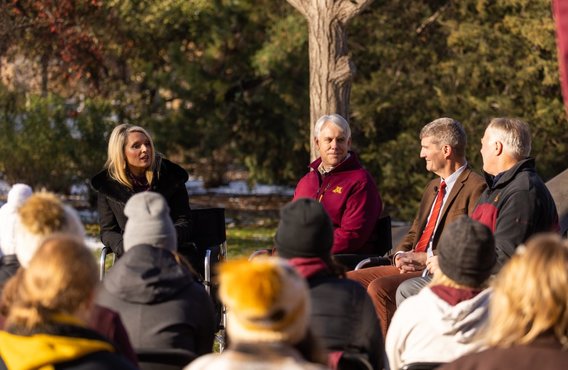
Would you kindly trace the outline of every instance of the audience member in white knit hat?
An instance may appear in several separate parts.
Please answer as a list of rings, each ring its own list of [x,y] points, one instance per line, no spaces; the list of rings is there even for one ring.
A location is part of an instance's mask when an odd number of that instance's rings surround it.
[[[257,258],[252,261],[242,260],[229,261],[221,264],[219,269],[220,297],[227,308],[227,328],[229,343],[229,348],[220,354],[212,354],[196,359],[185,370],[203,370],[254,369],[273,370],[277,369],[298,370],[324,369],[325,358],[322,354],[317,342],[309,330],[310,302],[307,285],[303,278],[284,259],[272,257],[270,258]]]
[[[158,350],[167,350],[174,349],[187,352],[188,355],[211,353],[215,328],[215,318],[212,302],[204,287],[195,277],[190,267],[177,252],[176,230],[170,215],[170,209],[164,197],[158,193],[147,191],[133,195],[125,205],[124,212],[127,217],[123,238],[123,243],[125,252],[105,276],[102,287],[97,298],[97,302],[120,313],[134,348],[152,348]]]
[[[14,275],[20,266],[15,253],[15,228],[18,221],[18,216],[17,211],[26,199],[32,195],[32,188],[25,184],[18,183],[13,185],[8,194],[7,201],[0,209],[0,290],[8,278]]]
[[[85,234],[84,228],[78,215],[74,209],[67,205],[63,204],[55,194],[47,192],[38,192],[29,197],[18,210],[19,220],[15,227],[16,237],[16,255],[22,267],[26,268],[42,241],[47,237],[55,233],[63,233],[72,235],[80,238],[84,238]]]

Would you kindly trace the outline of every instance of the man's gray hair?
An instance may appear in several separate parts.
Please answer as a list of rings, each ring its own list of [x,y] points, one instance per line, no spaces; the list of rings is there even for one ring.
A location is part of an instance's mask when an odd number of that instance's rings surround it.
[[[314,138],[318,138],[320,133],[323,126],[326,122],[331,122],[340,128],[345,134],[348,140],[351,136],[351,132],[349,124],[345,118],[338,114],[331,114],[329,115],[324,115],[319,118],[316,123],[314,127]]]
[[[444,117],[435,120],[425,125],[420,132],[420,139],[427,137],[431,138],[433,143],[437,145],[449,145],[455,152],[458,157],[465,157],[465,149],[467,145],[467,137],[464,129],[461,123],[455,119]]]
[[[531,138],[528,124],[520,119],[514,118],[493,118],[490,122],[487,127],[492,129],[493,139],[502,143],[504,147],[504,150],[518,160],[524,159],[530,155],[531,149]]]

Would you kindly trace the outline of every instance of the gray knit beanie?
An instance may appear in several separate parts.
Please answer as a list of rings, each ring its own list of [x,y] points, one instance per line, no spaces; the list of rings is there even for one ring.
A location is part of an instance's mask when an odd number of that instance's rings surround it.
[[[146,244],[172,251],[177,250],[177,236],[176,231],[169,213],[170,211],[167,203],[163,196],[154,192],[147,191],[133,195],[127,202],[124,209],[124,213],[128,217],[123,236],[123,243],[125,252],[137,245]]]
[[[285,258],[295,258],[299,257],[306,258],[316,257],[325,258],[330,256],[334,238],[333,239],[334,232],[332,223],[327,213],[321,204],[313,199],[306,198],[302,198],[285,205],[280,212],[280,220],[276,234],[274,239],[278,255]]]

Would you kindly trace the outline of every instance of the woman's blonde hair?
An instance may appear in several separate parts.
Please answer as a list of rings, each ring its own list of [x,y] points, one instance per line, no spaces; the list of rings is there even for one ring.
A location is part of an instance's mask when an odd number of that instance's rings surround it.
[[[547,331],[551,331],[564,346],[568,346],[568,242],[555,234],[541,234],[530,239],[525,246],[520,246],[517,252],[501,270],[494,282],[494,289],[490,307],[490,319],[486,336],[486,340],[490,346],[506,347],[530,343],[537,337]]]
[[[98,282],[97,268],[94,256],[81,240],[73,236],[62,234],[55,234],[44,241],[35,254],[27,268],[22,270],[13,278],[9,280],[3,292],[2,300],[6,301],[8,314],[6,322],[6,327],[15,327],[29,331],[41,324],[50,323],[56,315],[73,315],[82,307],[87,307],[91,300]]]
[[[133,186],[126,173],[127,161],[124,149],[126,145],[129,133],[138,132],[143,134],[148,138],[152,152],[151,164],[146,171],[145,177],[150,185],[152,182],[154,171],[157,167],[156,154],[153,141],[149,133],[141,127],[128,124],[121,124],[113,129],[109,139],[107,153],[107,160],[104,167],[109,170],[108,171],[111,178],[130,188]]]

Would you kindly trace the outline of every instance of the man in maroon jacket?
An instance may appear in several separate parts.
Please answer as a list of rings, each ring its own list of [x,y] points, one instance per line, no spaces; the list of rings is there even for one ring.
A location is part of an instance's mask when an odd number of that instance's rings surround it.
[[[332,249],[332,254],[348,253],[358,254],[373,253],[373,245],[368,241],[382,212],[382,200],[372,176],[361,165],[355,153],[349,150],[351,145],[351,132],[348,122],[339,114],[323,115],[316,123],[314,129],[314,142],[321,156],[309,165],[310,171],[297,184],[293,200],[301,198],[312,198],[318,200],[323,206],[331,218],[334,228],[334,243]]]

